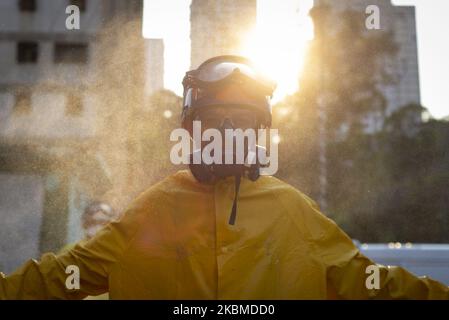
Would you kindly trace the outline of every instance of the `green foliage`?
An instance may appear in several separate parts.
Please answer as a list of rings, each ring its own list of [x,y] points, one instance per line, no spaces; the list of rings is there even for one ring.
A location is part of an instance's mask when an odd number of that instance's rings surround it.
[[[362,135],[334,145],[333,148],[351,148],[352,159],[351,166],[337,158],[329,173],[333,179],[330,184],[333,190],[330,194],[334,216],[352,236],[366,242],[408,241],[415,242],[449,242],[449,122],[433,120],[429,122],[415,125],[413,135],[396,125],[394,133],[386,129],[373,136]],[[390,117],[387,122],[403,122],[409,119],[405,108]]]

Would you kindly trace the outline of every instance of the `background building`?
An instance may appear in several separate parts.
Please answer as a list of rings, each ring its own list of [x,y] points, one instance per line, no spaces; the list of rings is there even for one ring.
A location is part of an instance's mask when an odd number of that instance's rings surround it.
[[[398,52],[392,61],[385,62],[389,67],[395,76],[395,83],[391,85],[383,87],[382,91],[387,100],[386,117],[402,107],[411,104],[421,104],[420,94],[418,60],[417,40],[415,7],[411,6],[394,6],[390,0],[347,0],[341,1],[319,0],[314,0],[314,6],[327,5],[336,10],[341,10],[352,9],[360,12],[360,18],[365,20],[368,16],[365,12],[368,5],[375,5],[379,7],[380,13],[380,30],[377,32],[392,32],[395,41],[398,46]],[[374,115],[367,120],[367,131],[373,131],[379,130],[383,122],[384,115]],[[376,32],[376,30],[366,30],[369,32]]]
[[[147,62],[145,90],[146,95],[150,95],[159,90],[162,90],[164,87],[164,44],[163,39],[145,39],[146,47],[146,60]]]
[[[257,0],[229,0],[225,1],[217,0],[192,0],[190,8],[190,14],[191,32],[190,36],[191,42],[191,69],[196,68],[204,61],[214,56],[228,54],[238,54],[244,37],[256,24],[257,6]]]
[[[59,250],[65,243],[78,240],[81,234],[79,216],[89,201],[100,197],[108,190],[125,185],[132,179],[129,167],[136,165],[129,160],[132,150],[132,131],[128,127],[143,91],[143,80],[142,67],[144,55],[141,33],[142,1],[132,0],[90,1],[6,0],[0,2],[0,215],[0,270],[10,272],[26,259],[39,256],[42,252]],[[66,7],[73,4],[80,8],[80,30],[66,30]],[[111,117],[107,110],[116,110],[110,100],[105,98],[114,86],[119,86],[123,100],[115,99],[120,106],[121,121]],[[112,33],[114,29],[138,39],[131,44],[118,45],[117,37],[121,32]],[[123,101],[129,97],[128,91],[132,85],[133,105],[130,109]],[[121,155],[111,160],[110,144],[117,146],[115,152]],[[109,135],[110,131],[119,132],[120,138]]]

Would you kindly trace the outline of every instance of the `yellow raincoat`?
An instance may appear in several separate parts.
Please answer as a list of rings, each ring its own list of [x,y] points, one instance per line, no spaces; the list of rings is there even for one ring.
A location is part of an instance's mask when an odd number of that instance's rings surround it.
[[[211,185],[197,183],[188,171],[181,171],[152,187],[133,202],[121,220],[108,225],[89,241],[80,244],[62,255],[44,254],[40,262],[32,260],[7,277],[0,276],[0,298],[7,299],[76,299],[109,291],[111,299],[315,299],[338,298],[356,299],[375,298],[449,299],[449,287],[427,278],[418,278],[399,267],[380,267],[380,289],[367,289],[365,283],[367,278],[366,267],[374,263],[361,255],[348,236],[333,222],[320,213],[315,203],[297,190],[273,177],[262,177],[255,182],[242,179],[238,201],[237,219],[234,226],[227,224],[234,197],[234,178],[230,177]],[[80,290],[66,290],[66,268],[69,264],[80,267]]]

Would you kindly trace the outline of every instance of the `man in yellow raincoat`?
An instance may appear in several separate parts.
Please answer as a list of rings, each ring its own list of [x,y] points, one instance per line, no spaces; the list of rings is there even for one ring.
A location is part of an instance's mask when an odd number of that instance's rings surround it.
[[[427,278],[418,278],[402,268],[379,266],[378,288],[366,288],[367,268],[375,263],[360,253],[349,237],[332,221],[322,214],[313,200],[287,184],[271,176],[258,176],[259,167],[205,165],[201,163],[172,175],[140,195],[129,207],[121,220],[109,224],[91,239],[58,256],[50,253],[43,255],[40,261],[31,260],[9,276],[0,275],[0,299],[77,299],[109,292],[111,299],[321,299],[332,298],[355,299],[383,298],[412,299],[449,299],[449,287]],[[183,126],[190,131],[192,120],[200,120],[208,128],[240,128],[269,126],[271,119],[269,100],[273,86],[258,76],[245,58],[224,56],[208,60],[196,70],[187,73],[184,82],[184,101]],[[73,265],[79,270],[80,286],[75,289],[66,286],[68,268],[73,271]]]

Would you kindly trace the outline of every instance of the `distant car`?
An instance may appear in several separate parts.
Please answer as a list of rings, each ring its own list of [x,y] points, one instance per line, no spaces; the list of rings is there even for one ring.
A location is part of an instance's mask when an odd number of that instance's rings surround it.
[[[353,241],[359,248],[362,253],[377,263],[383,265],[400,266],[405,268],[416,275],[421,276],[427,276],[433,279],[449,285],[449,244],[413,244],[409,243],[403,244],[399,243],[379,244],[361,244],[356,240]]]

